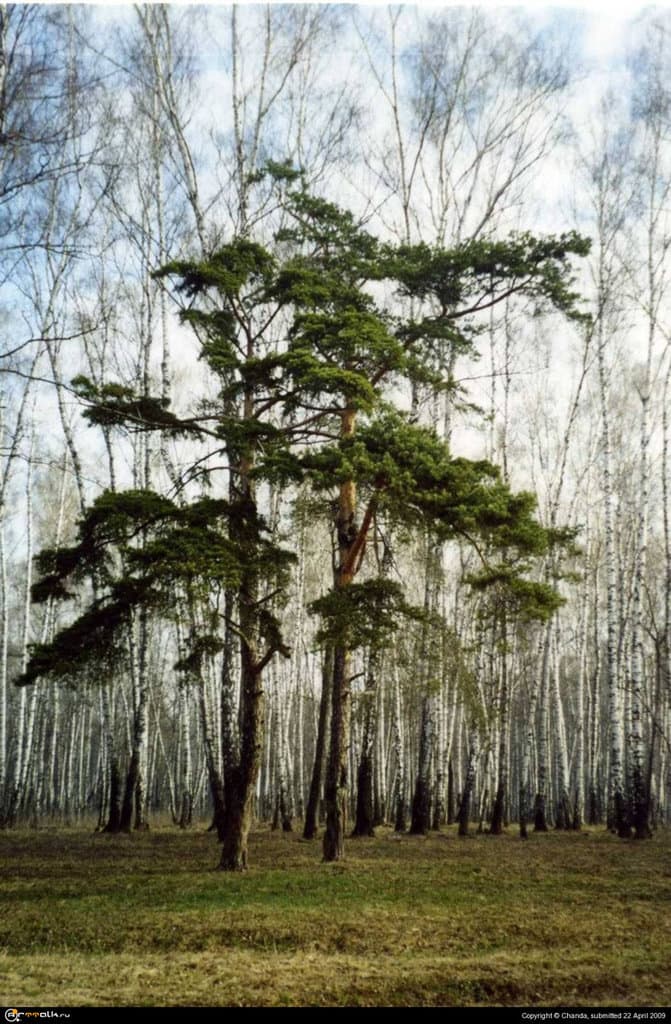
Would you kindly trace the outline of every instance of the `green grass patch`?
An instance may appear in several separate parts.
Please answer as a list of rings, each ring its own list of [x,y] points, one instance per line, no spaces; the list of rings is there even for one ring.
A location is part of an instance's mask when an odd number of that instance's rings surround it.
[[[383,829],[375,839],[350,841],[345,863],[322,865],[320,843],[304,843],[296,836],[260,830],[252,836],[249,873],[233,875],[215,871],[219,850],[212,834],[161,829],[131,836],[94,835],[80,830],[46,829],[0,833],[0,893],[6,925],[0,938],[0,997],[5,1004],[120,1005],[550,1005],[604,1004],[665,1006],[671,1004],[671,837],[659,832],[651,842],[626,843],[603,831],[533,835],[525,844],[512,835],[459,839],[452,828],[429,838],[397,837]]]

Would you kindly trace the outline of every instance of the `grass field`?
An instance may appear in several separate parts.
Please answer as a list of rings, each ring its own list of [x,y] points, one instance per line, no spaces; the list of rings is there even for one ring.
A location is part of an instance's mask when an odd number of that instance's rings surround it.
[[[524,844],[512,834],[459,839],[451,828],[429,838],[397,837],[382,829],[376,839],[350,841],[346,863],[321,865],[319,844],[267,831],[255,832],[250,849],[251,870],[242,876],[212,871],[219,855],[215,838],[200,831],[159,830],[125,837],[95,835],[79,830],[0,832],[0,903],[4,916],[0,948],[0,999],[6,1005],[472,1005],[671,1005],[671,836],[659,834],[650,842],[625,843],[604,832],[534,835]]]

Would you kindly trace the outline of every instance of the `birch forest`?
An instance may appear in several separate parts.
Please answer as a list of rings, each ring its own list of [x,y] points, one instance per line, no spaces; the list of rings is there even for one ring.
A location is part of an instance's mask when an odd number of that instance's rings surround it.
[[[671,816],[671,13],[650,9],[620,21],[577,10],[274,5],[188,6],[15,5],[0,7],[0,818],[3,829],[68,825],[113,833],[169,827],[217,831],[211,863],[231,872],[247,868],[249,830],[268,827],[312,839],[315,857],[336,862],[378,828],[419,835],[453,826],[460,836],[609,828],[621,841],[650,838]]]

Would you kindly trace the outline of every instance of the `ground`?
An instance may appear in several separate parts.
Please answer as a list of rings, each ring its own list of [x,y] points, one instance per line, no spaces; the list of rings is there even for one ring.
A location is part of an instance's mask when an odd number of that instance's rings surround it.
[[[452,828],[428,837],[397,837],[382,828],[376,838],[349,841],[347,861],[334,865],[320,864],[320,844],[302,842],[298,836],[260,830],[252,836],[249,871],[242,876],[217,872],[217,840],[202,830],[183,832],[167,828],[130,836],[95,835],[80,828],[0,832],[0,902],[5,920],[0,939],[0,1001],[7,1005],[565,1005],[667,1006],[671,1004],[671,835],[659,833],[649,842],[624,842],[602,830],[534,835],[525,843],[514,834],[459,839]]]

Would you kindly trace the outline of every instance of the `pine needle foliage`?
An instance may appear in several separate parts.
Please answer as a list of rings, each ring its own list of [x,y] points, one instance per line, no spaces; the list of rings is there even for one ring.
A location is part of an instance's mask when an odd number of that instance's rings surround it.
[[[478,314],[517,294],[532,299],[538,309],[554,309],[579,322],[585,319],[574,291],[571,260],[588,252],[588,242],[574,234],[538,239],[527,233],[499,241],[475,240],[446,251],[420,244],[391,246],[374,237],[348,212],[320,197],[289,187],[299,176],[284,164],[266,168],[266,180],[274,180],[283,206],[283,226],[270,247],[247,237],[234,238],[202,260],[174,260],[155,272],[158,279],[174,282],[182,303],[181,320],[195,330],[202,358],[219,387],[217,401],[200,405],[201,414],[179,418],[166,401],[111,382],[98,387],[82,376],[74,382],[91,423],[107,428],[196,437],[225,459],[231,487],[228,500],[201,497],[181,505],[156,492],[134,491],[101,494],[82,519],[76,545],[40,554],[34,600],[73,598],[85,580],[95,579],[98,595],[87,610],[49,644],[36,647],[20,684],[45,676],[74,677],[89,660],[110,658],[132,608],[144,603],[167,615],[177,590],[206,597],[209,590],[239,588],[244,578],[283,589],[292,554],[269,535],[253,494],[256,482],[266,480],[278,486],[300,484],[325,497],[349,482],[357,487],[365,510],[362,523],[351,523],[352,541],[377,516],[406,529],[429,528],[441,542],[464,537],[487,551],[515,551],[518,555],[472,578],[473,587],[501,587],[530,614],[550,614],[554,592],[525,578],[532,558],[545,552],[551,539],[535,518],[535,499],[528,493],[513,494],[490,462],[455,457],[432,429],[418,424],[388,403],[390,384],[453,387],[444,372],[446,348],[473,353],[480,328]],[[332,638],[349,621],[351,643],[369,643],[392,630],[401,615],[415,614],[397,583],[368,580],[324,596],[311,607],[323,617],[321,639]],[[259,603],[256,624],[269,645],[260,662],[286,648],[277,619]],[[216,633],[192,642],[193,662],[217,647]],[[395,299],[381,303],[373,286],[381,281]],[[356,431],[341,433],[342,416],[356,416]],[[413,317],[402,318],[400,300],[413,298]],[[242,471],[248,481],[247,489],[236,486]]]

